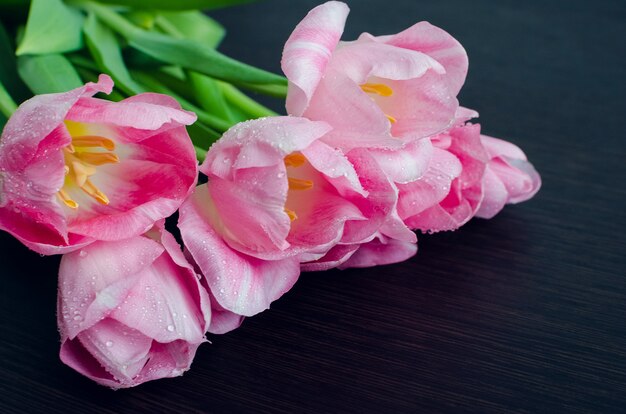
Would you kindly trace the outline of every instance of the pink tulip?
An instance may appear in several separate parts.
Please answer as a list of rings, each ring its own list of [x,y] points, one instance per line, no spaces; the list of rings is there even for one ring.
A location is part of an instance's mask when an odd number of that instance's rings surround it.
[[[222,309],[238,315],[251,316],[268,308],[270,303],[290,289],[299,276],[300,262],[314,262],[322,258],[336,245],[358,245],[372,240],[381,229],[405,240],[415,241],[415,235],[403,225],[399,217],[394,221],[390,215],[395,209],[398,193],[367,150],[357,149],[346,154],[327,145],[322,140],[330,131],[328,124],[295,117],[273,117],[242,123],[230,129],[210,150],[200,169],[210,180],[197,188],[195,193],[181,206],[179,226],[186,247],[206,278],[209,287]]]
[[[64,255],[62,259],[59,274],[58,321],[62,344],[60,354],[61,360],[77,371],[102,385],[117,388],[131,387],[155,379],[178,376],[188,370],[199,345],[205,341],[204,336],[210,321],[211,313],[208,294],[200,284],[192,267],[184,257],[172,235],[164,230],[161,222],[146,234],[119,241],[98,241],[80,250]]]
[[[524,201],[532,197],[539,189],[541,181],[539,176],[519,148],[508,142],[480,135],[480,125],[464,122],[478,114],[463,110],[456,126],[445,132],[430,139],[436,151],[424,176],[415,181],[398,184],[400,190],[398,208],[399,215],[410,228],[431,232],[457,229],[475,216],[487,218],[491,218],[507,204]]]
[[[286,43],[283,53],[282,68],[289,81],[287,108],[289,114],[329,123],[335,130],[324,139],[333,146],[348,150],[355,147],[382,148],[398,148],[413,140],[442,132],[452,125],[458,105],[456,96],[464,82],[468,66],[467,56],[461,45],[446,32],[425,22],[421,22],[395,35],[376,37],[365,33],[353,42],[339,42],[349,9],[344,3],[332,1],[314,8],[298,25]]]
[[[156,221],[172,214],[195,186],[197,170],[194,148],[184,127],[195,121],[196,115],[182,110],[177,102],[168,96],[156,94],[141,94],[116,103],[91,97],[98,92],[110,93],[113,83],[107,75],[101,75],[98,81],[65,93],[35,96],[21,105],[7,123],[0,144],[0,228],[12,234],[28,247],[42,254],[64,253],[78,249],[96,240],[118,240],[142,234]]]

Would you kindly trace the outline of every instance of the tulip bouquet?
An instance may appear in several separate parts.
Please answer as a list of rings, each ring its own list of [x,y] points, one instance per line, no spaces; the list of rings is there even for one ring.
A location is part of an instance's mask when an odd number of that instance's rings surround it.
[[[265,310],[292,287],[302,271],[374,266],[405,261],[417,252],[416,230],[429,233],[457,229],[473,217],[491,218],[507,204],[530,199],[540,188],[540,179],[522,151],[511,143],[481,134],[476,112],[459,105],[457,98],[468,69],[467,55],[457,39],[424,21],[394,35],[376,36],[364,33],[355,41],[340,41],[349,8],[336,0],[315,7],[295,28],[283,49],[282,68],[287,79],[229,58],[215,50],[225,31],[199,9],[235,4],[238,0],[29,1],[0,1],[0,7],[26,17],[24,25],[3,19],[0,28],[0,108],[5,117],[0,147],[0,227],[41,255],[63,254],[59,271],[58,310],[62,362],[96,382],[114,388],[131,387],[150,380],[178,376],[188,369],[206,333],[222,334],[239,327],[243,319]],[[278,116],[249,97],[242,89],[286,99],[286,116]],[[168,230],[178,228],[183,248]],[[198,186],[198,171],[209,180]],[[164,222],[178,211],[178,221]]]

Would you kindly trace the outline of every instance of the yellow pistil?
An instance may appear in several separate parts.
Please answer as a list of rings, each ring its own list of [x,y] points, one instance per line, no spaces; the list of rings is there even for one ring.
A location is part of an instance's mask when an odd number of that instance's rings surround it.
[[[66,176],[65,184],[58,192],[58,196],[65,205],[73,209],[77,209],[79,204],[69,196],[68,189],[74,185],[101,204],[105,205],[109,204],[109,198],[88,178],[96,174],[98,165],[113,164],[120,161],[118,156],[112,152],[115,148],[115,144],[112,140],[102,136],[85,134],[86,128],[84,124],[67,121],[65,123],[73,141],[64,148],[65,165],[64,167]]]
[[[367,83],[360,85],[360,86],[363,91],[367,93],[373,93],[382,96],[387,97],[393,95],[393,89],[385,84],[378,84]]]

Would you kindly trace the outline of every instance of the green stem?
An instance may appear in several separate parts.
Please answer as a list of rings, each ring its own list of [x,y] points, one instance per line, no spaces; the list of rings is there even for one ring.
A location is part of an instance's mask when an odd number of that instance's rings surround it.
[[[286,99],[287,93],[287,85],[275,84],[260,84],[242,83],[237,84],[246,89],[263,94],[283,99]]]
[[[270,116],[277,116],[277,113],[262,105],[242,92],[232,85],[224,82],[219,82],[220,87],[224,96],[229,103],[235,105],[252,118],[258,118]]]
[[[141,29],[133,24],[110,8],[96,3],[94,2],[87,1],[83,2],[77,2],[77,5],[87,11],[91,11],[102,21],[118,33],[128,40],[141,30]]]
[[[195,145],[194,144],[194,148],[196,153],[196,157],[199,162],[203,162],[205,160],[207,152],[207,150],[205,150]]]
[[[0,84],[0,112],[6,116],[6,118],[10,118],[10,117],[18,107],[1,82]]]

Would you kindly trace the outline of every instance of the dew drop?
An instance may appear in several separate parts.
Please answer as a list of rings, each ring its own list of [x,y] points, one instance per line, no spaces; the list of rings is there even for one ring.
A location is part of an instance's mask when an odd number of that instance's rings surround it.
[[[113,341],[109,341],[111,340],[107,341],[106,342],[105,344],[107,348],[108,346],[109,348],[113,346]]]
[[[168,330],[166,331],[173,332],[174,330],[174,326],[172,325],[168,325],[166,329]]]

